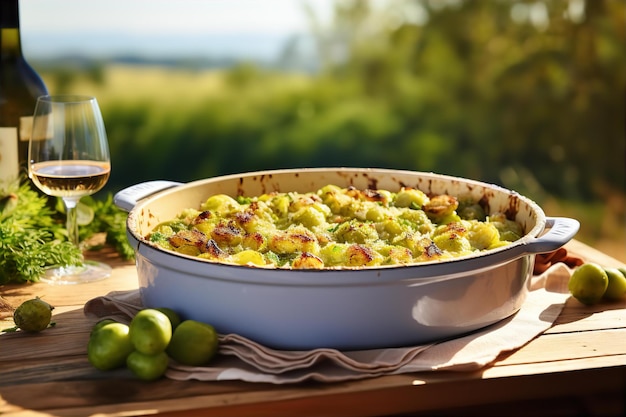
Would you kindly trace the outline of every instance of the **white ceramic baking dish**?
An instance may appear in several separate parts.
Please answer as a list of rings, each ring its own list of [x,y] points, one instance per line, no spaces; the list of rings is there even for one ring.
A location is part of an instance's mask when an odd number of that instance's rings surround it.
[[[183,317],[211,323],[220,333],[237,333],[273,348],[300,350],[323,347],[349,350],[414,345],[455,337],[495,323],[516,313],[526,298],[536,254],[555,250],[572,240],[580,225],[575,219],[547,217],[537,204],[513,191],[497,186],[472,180],[430,173],[381,169],[339,168],[317,168],[255,172],[211,178],[183,184],[166,181],[152,181],[132,186],[115,194],[115,203],[128,211],[127,236],[136,251],[136,263],[142,300],[146,307],[169,307],[179,312]],[[270,269],[210,262],[159,248],[144,238],[154,226],[175,216],[184,208],[197,208],[210,196],[218,193],[253,196],[273,191],[312,192],[328,184],[396,190],[403,186],[418,188],[429,194],[469,195],[481,203],[488,213],[503,212],[523,226],[526,235],[508,246],[457,259],[429,262],[406,266],[386,266],[373,268],[308,270]]]

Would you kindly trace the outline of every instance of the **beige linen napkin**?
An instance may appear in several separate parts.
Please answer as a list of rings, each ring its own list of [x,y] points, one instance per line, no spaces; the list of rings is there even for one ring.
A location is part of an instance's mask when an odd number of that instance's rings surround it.
[[[554,263],[541,274],[533,277],[530,292],[520,311],[511,317],[486,328],[458,338],[438,343],[410,347],[353,351],[340,351],[332,349],[316,349],[308,351],[283,351],[268,348],[236,334],[220,335],[219,355],[206,366],[198,367],[184,366],[171,361],[165,377],[177,380],[200,380],[204,381],[235,380],[280,384],[314,380],[327,382],[359,379],[377,376],[423,371],[453,370],[464,371],[480,369],[495,360],[501,353],[519,348],[552,326],[569,296],[567,284],[572,271],[565,263]],[[142,308],[138,290],[113,293],[87,301],[84,309],[86,315],[98,317],[112,317],[127,324],[137,311]]]

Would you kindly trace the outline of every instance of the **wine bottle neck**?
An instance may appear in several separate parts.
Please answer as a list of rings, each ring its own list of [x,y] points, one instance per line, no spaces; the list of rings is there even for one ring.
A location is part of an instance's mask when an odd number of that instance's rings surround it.
[[[7,59],[11,57],[21,56],[21,44],[19,26],[19,11],[18,0],[0,0],[0,52],[2,59]]]
[[[0,29],[12,28],[19,29],[19,11],[18,0],[0,0]]]

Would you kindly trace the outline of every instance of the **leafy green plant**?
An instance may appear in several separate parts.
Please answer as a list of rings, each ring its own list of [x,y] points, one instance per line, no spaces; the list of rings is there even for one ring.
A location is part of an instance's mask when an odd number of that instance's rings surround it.
[[[55,210],[48,205],[48,200],[31,189],[30,184],[24,183],[12,192],[4,192],[0,200],[0,284],[25,282],[38,280],[45,267],[58,264],[75,265],[82,263],[82,253],[67,240],[63,224],[56,219]]]
[[[0,284],[33,282],[37,282],[46,267],[56,265],[80,265],[84,259],[81,250],[68,241],[64,221],[64,214],[56,209],[49,198],[36,192],[28,182],[8,186],[5,190],[0,189]],[[106,243],[112,245],[124,259],[131,259],[134,255],[125,237],[125,213],[113,205],[112,196],[101,202],[89,199],[87,203],[94,210],[94,218],[89,224],[80,228],[81,239],[86,239],[97,233],[106,233]]]

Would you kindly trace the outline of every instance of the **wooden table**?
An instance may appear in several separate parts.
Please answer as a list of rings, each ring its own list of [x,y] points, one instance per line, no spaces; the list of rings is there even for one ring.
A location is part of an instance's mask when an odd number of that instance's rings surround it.
[[[102,372],[96,370],[87,362],[86,349],[89,331],[95,320],[83,316],[84,301],[112,291],[137,288],[135,265],[122,262],[111,253],[106,261],[115,267],[112,278],[96,283],[73,286],[53,286],[38,284],[0,286],[1,295],[15,307],[28,298],[40,296],[55,306],[53,319],[58,325],[39,334],[1,334],[0,339],[0,415],[25,416],[118,416],[141,415],[293,416],[474,415],[624,415],[626,387],[626,301],[587,307],[570,298],[554,326],[542,335],[515,352],[503,355],[493,364],[478,372],[433,372],[381,377],[352,382],[327,384],[309,383],[281,386],[240,382],[183,382],[164,379],[152,382],[139,382],[126,370]],[[566,247],[572,254],[609,266],[623,266],[620,262],[577,241],[571,241]],[[5,317],[0,323],[2,329],[13,326],[12,317]]]

